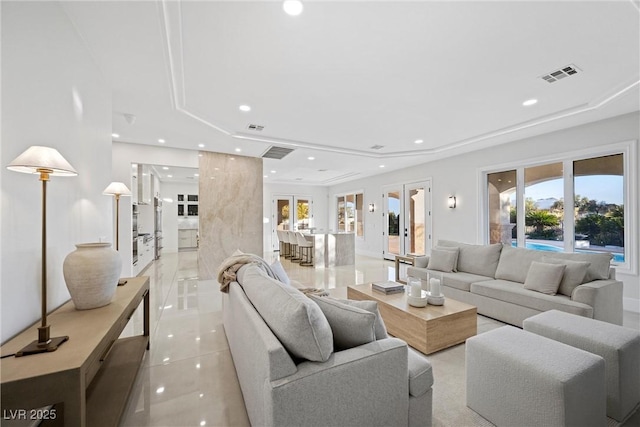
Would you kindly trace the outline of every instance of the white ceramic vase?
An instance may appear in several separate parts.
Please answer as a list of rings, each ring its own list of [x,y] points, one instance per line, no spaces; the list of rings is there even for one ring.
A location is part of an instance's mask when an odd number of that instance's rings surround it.
[[[63,265],[63,272],[66,284],[76,308],[80,310],[91,309],[101,307],[110,303],[115,293],[122,265],[120,254],[112,248],[110,243],[84,243],[75,245],[77,249],[66,256]]]

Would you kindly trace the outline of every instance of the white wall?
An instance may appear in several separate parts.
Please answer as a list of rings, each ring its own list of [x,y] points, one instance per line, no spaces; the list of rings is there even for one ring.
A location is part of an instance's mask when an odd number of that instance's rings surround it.
[[[432,177],[432,199],[433,243],[440,239],[448,239],[471,243],[482,243],[482,226],[480,216],[481,199],[479,177],[481,169],[495,165],[521,162],[544,156],[601,147],[620,142],[640,139],[640,113],[633,113],[613,118],[489,148],[364,179],[333,186],[329,190],[329,224],[334,224],[336,220],[335,195],[356,189],[365,189],[365,206],[372,201],[382,210],[382,185],[419,181]],[[382,215],[376,210],[373,222],[366,217],[365,238],[356,242],[357,253],[381,256],[383,247],[382,226]],[[617,274],[618,279],[624,282],[625,310],[640,311],[640,280],[638,274]],[[632,208],[635,212],[634,223],[636,234],[640,229],[638,222],[638,195]],[[447,208],[447,197],[452,194],[457,197],[457,209]],[[640,172],[640,165],[636,159],[635,170]],[[637,246],[634,253],[639,254]]]
[[[162,195],[163,199],[169,198],[174,202],[163,201],[163,215],[162,219],[163,225],[163,252],[178,252],[178,221],[177,194],[185,194],[185,207],[186,205],[186,194],[198,194],[199,185],[195,183],[194,184],[184,183],[172,183],[162,182],[161,187]],[[190,217],[186,219],[191,222],[197,223],[197,217]],[[184,217],[180,217],[181,221],[185,221]]]
[[[271,252],[273,247],[277,247],[277,237],[273,231],[274,214],[272,202],[276,196],[305,196],[313,199],[313,221],[314,227],[321,229],[325,229],[329,228],[328,217],[328,188],[326,187],[304,185],[276,184],[265,183],[263,189],[263,206],[264,218],[269,219],[264,224],[264,235],[263,239],[265,252]]]
[[[41,183],[36,176],[8,171],[5,166],[31,145],[42,145],[56,148],[80,174],[76,177],[52,177],[47,186],[47,212],[48,218],[47,249],[48,307],[50,311],[70,299],[62,274],[62,264],[66,255],[75,249],[74,244],[102,239],[113,242],[113,197],[101,195],[111,180],[111,93],[85,46],[57,2],[1,2],[2,75],[2,119],[0,159],[1,208],[2,212],[0,233],[1,249],[1,342],[5,341],[40,318],[41,256]],[[56,325],[52,324],[51,334],[56,337]]]
[[[131,189],[132,164],[147,164],[182,167],[198,168],[198,151],[185,150],[154,146],[112,142],[112,168],[113,180],[127,183]],[[120,209],[120,251],[123,261],[123,276],[131,276],[133,272],[132,267],[132,247],[131,198],[121,198]],[[161,193],[163,188],[161,184]]]

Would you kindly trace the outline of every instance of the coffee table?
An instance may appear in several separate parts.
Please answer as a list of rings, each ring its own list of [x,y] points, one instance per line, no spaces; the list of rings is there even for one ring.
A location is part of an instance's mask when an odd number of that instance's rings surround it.
[[[389,333],[390,334],[405,341],[411,346],[425,354],[430,354],[463,342],[468,338],[477,335],[477,307],[448,298],[446,298],[443,306],[428,305],[423,308],[410,306],[407,302],[406,292],[397,293],[388,295],[372,290],[371,283],[347,287],[347,298],[355,300],[370,300],[377,301],[379,310]]]

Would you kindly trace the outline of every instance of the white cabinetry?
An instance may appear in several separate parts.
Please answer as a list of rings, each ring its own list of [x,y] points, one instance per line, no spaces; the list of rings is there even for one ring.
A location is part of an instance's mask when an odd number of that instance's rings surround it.
[[[198,248],[198,244],[197,229],[180,229],[179,232],[178,249]]]
[[[150,169],[148,165],[138,165],[138,204],[151,204],[152,196],[152,186],[151,182],[152,178]]]
[[[133,171],[131,180],[132,204],[137,205],[138,203],[138,169],[137,167],[133,169]]]
[[[150,239],[144,244],[144,237],[138,237],[138,261],[136,267],[137,271],[135,271],[136,275],[143,271],[154,259],[155,243],[155,239]]]

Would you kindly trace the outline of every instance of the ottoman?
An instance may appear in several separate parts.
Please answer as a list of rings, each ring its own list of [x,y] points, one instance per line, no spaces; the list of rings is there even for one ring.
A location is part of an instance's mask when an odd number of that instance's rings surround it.
[[[466,344],[466,390],[467,406],[497,426],[571,426],[582,427],[607,425],[604,358],[544,337],[508,325],[467,339]]]
[[[622,422],[636,407],[640,402],[640,332],[620,326],[555,310],[550,310],[524,320],[523,326],[525,330],[572,346],[598,355],[604,358],[605,364],[607,399],[607,415],[616,420]]]

